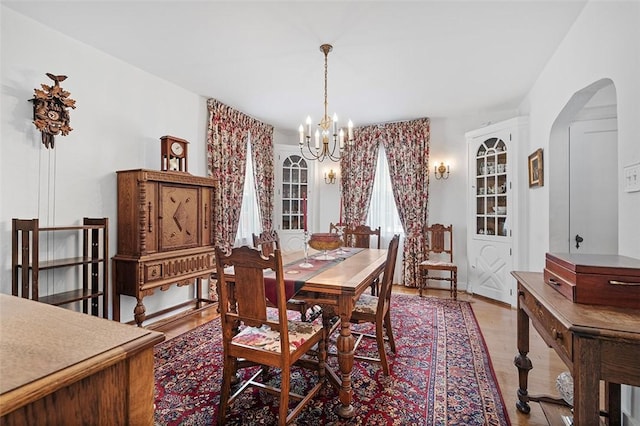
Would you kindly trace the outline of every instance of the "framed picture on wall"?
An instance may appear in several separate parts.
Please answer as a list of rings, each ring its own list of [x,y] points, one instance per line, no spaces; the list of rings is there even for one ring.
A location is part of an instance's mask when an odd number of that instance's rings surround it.
[[[543,151],[541,147],[533,153],[528,157],[528,165],[529,187],[542,186],[544,182],[543,163]]]

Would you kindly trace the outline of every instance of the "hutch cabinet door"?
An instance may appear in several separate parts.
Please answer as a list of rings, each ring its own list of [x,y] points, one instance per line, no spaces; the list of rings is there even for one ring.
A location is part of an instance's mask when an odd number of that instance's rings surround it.
[[[162,236],[160,249],[164,251],[198,246],[199,202],[199,189],[196,187],[183,187],[171,185],[161,185],[161,201],[162,210],[161,223],[162,229],[161,234]]]
[[[518,201],[518,166],[521,161],[518,156],[518,140],[523,136],[520,129],[523,125],[523,119],[513,119],[467,133],[469,170],[468,203],[468,242],[467,246],[469,263],[468,276],[468,291],[515,306],[517,302],[515,287],[516,283],[510,272],[520,265],[519,258],[514,252],[521,225]]]

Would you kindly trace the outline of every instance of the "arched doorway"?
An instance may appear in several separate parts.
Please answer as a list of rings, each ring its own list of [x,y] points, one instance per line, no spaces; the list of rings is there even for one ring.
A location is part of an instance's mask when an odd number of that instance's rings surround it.
[[[556,119],[550,134],[548,167],[549,171],[549,247],[551,252],[618,254],[618,174],[617,101],[615,85],[611,79],[602,79],[575,93]]]

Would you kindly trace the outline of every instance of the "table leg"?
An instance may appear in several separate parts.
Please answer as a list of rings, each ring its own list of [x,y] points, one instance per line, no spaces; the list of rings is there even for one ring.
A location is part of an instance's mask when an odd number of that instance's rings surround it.
[[[588,425],[595,425],[599,424],[599,416],[600,412],[599,408],[600,384],[599,367],[601,366],[600,349],[600,341],[589,337],[586,338],[579,336],[574,341],[574,353],[576,357],[581,362],[575,362],[573,375],[574,381],[574,424],[579,425],[583,424]]]
[[[516,403],[517,410],[528,415],[530,411],[528,389],[528,376],[529,372],[532,368],[532,364],[527,355],[529,351],[529,318],[525,311],[519,307],[517,314],[517,340],[518,354],[513,361],[518,370],[519,382],[519,387],[517,391],[518,400]]]
[[[341,404],[338,408],[337,414],[343,418],[351,418],[356,414],[352,402],[352,396],[353,392],[351,382],[351,373],[354,361],[354,339],[351,333],[350,324],[350,318],[351,308],[348,314],[341,312],[340,317],[341,322],[339,335],[336,343],[338,355],[338,359],[341,375],[341,385],[339,391],[339,397]]]

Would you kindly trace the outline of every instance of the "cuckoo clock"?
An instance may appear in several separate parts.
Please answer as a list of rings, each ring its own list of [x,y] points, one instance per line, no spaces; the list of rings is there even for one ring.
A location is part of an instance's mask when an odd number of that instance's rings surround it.
[[[64,136],[74,129],[69,126],[70,120],[68,108],[75,109],[75,101],[69,97],[70,93],[66,91],[60,86],[60,82],[64,81],[67,77],[63,75],[54,75],[49,73],[45,74],[54,81],[54,86],[49,86],[45,84],[41,84],[42,90],[38,89],[34,89],[35,95],[32,100],[34,108],[34,119],[33,123],[42,134],[42,141],[46,148],[54,148],[54,136],[60,134]]]
[[[161,140],[161,171],[173,171],[188,172],[187,158],[188,146],[189,142],[179,138],[171,136],[164,136],[160,138]]]

